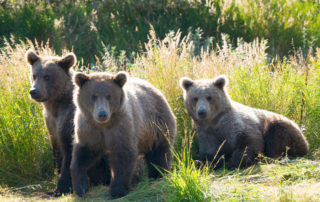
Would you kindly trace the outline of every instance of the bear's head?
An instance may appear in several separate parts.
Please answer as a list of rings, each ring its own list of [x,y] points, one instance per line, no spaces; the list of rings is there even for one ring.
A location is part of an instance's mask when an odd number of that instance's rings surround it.
[[[196,121],[209,121],[216,117],[220,113],[224,111],[226,107],[230,106],[230,99],[227,92],[225,88],[228,82],[227,76],[222,75],[214,79],[208,79],[192,80],[186,77],[180,79],[180,85],[184,92],[184,100],[185,106],[188,112],[192,118]]]
[[[90,74],[78,73],[74,76],[74,82],[77,87],[75,91],[74,99],[75,103],[80,109],[83,114],[91,120],[99,124],[104,124],[108,123],[111,119],[114,113],[118,112],[121,108],[124,101],[125,95],[123,88],[127,80],[128,76],[126,72],[120,72],[114,75],[107,73],[94,73]]]
[[[25,55],[26,59],[31,66],[31,79],[30,77],[31,85],[30,94],[31,98],[39,102],[44,102],[58,98],[63,96],[68,92],[72,90],[71,76],[73,71],[71,67],[76,64],[76,57],[72,52],[63,57],[50,57],[52,56],[42,57],[38,56],[34,51],[28,50]]]

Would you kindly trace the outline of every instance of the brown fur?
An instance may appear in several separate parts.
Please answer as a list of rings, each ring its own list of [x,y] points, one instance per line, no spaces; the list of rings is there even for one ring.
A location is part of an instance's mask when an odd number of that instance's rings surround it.
[[[55,169],[57,168],[59,176],[57,188],[54,194],[58,196],[64,193],[70,193],[71,184],[70,165],[72,153],[72,145],[74,130],[74,125],[73,123],[75,107],[72,100],[73,90],[72,78],[73,72],[72,67],[76,62],[76,57],[72,52],[63,57],[41,57],[32,51],[30,50],[26,52],[26,59],[31,66],[31,87],[30,94],[33,99],[43,104],[43,113],[54,156]],[[92,178],[92,183],[97,183],[101,181],[106,184],[108,176],[106,160],[102,160],[97,167],[93,168],[90,175]]]
[[[252,108],[233,101],[230,98],[225,87],[228,81],[225,76],[220,76],[213,80],[208,79],[196,80],[194,81],[188,78],[181,78],[180,83],[184,91],[184,100],[186,108],[193,120],[197,128],[201,160],[210,160],[217,169],[223,165],[222,157],[226,159],[228,168],[246,167],[254,163],[257,155],[262,154],[275,159],[280,158],[287,153],[289,157],[300,157],[305,155],[308,150],[308,144],[304,136],[299,128],[294,122],[283,116],[269,111]]]
[[[110,194],[112,198],[116,198],[126,195],[129,190],[138,155],[140,154],[145,157],[148,167],[148,171],[149,177],[159,177],[160,173],[156,170],[155,165],[163,169],[169,169],[171,165],[171,145],[173,145],[176,129],[175,118],[166,100],[162,94],[150,84],[142,80],[130,77],[124,72],[120,72],[115,75],[104,73],[96,73],[88,75],[79,72],[73,79],[77,87],[74,94],[74,99],[77,107],[75,119],[75,124],[76,136],[74,144],[75,149],[73,153],[73,158],[71,167],[74,191],[80,196],[83,196],[88,188],[87,178],[84,172],[90,164],[94,162],[95,158],[107,153],[109,157],[109,163],[111,170],[111,181]]]

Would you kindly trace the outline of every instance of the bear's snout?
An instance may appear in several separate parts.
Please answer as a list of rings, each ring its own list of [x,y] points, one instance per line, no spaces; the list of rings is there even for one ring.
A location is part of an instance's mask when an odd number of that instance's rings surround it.
[[[97,121],[102,122],[106,122],[108,119],[108,112],[106,110],[102,109],[100,109],[97,114]]]
[[[198,113],[198,117],[202,119],[206,118],[207,114],[207,110],[204,108],[200,108],[197,113]]]
[[[100,118],[106,118],[107,116],[107,115],[106,111],[102,110],[104,111],[99,111],[98,116]]]
[[[32,99],[39,99],[40,98],[40,94],[39,90],[38,90],[34,88],[32,88],[29,92]]]

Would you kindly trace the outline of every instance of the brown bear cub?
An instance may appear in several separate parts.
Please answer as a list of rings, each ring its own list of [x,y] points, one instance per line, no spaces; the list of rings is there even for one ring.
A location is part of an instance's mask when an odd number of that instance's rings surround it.
[[[154,178],[160,177],[161,175],[156,167],[163,169],[170,169],[172,159],[171,148],[173,144],[176,131],[176,127],[175,118],[165,98],[160,91],[147,82],[136,78],[130,77],[124,72],[120,72],[114,75],[107,73],[94,73],[89,75],[81,73],[76,74],[74,78],[74,83],[78,86],[74,93],[74,100],[77,106],[75,118],[75,136],[73,156],[71,166],[73,189],[77,195],[83,196],[88,189],[88,182],[85,170],[102,155],[107,153],[109,158],[109,164],[111,171],[110,197],[117,198],[126,195],[129,191],[132,178],[138,155],[144,155],[148,168],[148,176]]]
[[[32,99],[43,104],[43,113],[53,152],[54,163],[59,175],[57,188],[53,195],[59,196],[63,193],[70,193],[71,183],[70,166],[72,154],[72,145],[74,133],[74,118],[75,106],[73,102],[73,87],[72,79],[73,71],[71,67],[76,64],[76,57],[72,52],[63,57],[41,57],[31,50],[26,51],[26,58],[31,67],[31,87],[30,94]],[[107,170],[107,160],[105,156],[90,172],[90,177],[91,183],[108,183],[109,176]]]
[[[283,116],[269,111],[252,108],[233,101],[230,98],[225,87],[228,81],[226,77],[222,75],[213,80],[209,79],[193,80],[186,78],[180,79],[180,84],[184,92],[184,101],[186,109],[194,121],[197,131],[201,160],[210,162],[216,168],[222,167],[223,163],[222,158],[225,158],[227,168],[242,168],[252,165],[255,161],[258,154],[262,154],[275,159],[280,158],[286,154],[290,157],[301,157],[307,154],[308,150],[308,144],[304,136],[299,128],[294,122]]]

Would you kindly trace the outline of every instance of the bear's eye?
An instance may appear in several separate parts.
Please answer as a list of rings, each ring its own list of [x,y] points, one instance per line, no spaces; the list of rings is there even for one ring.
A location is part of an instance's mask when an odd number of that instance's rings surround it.
[[[208,101],[211,101],[212,99],[211,95],[210,97],[209,95],[207,98]]]
[[[198,101],[198,98],[196,97],[192,99],[196,102]]]
[[[92,95],[92,99],[93,101],[97,100],[97,96],[96,95]]]
[[[36,80],[36,75],[32,75],[33,80]]]
[[[111,98],[111,95],[107,95],[104,97],[108,100],[112,99]]]
[[[45,75],[44,78],[45,81],[49,81],[49,79],[50,79],[48,75]]]

